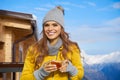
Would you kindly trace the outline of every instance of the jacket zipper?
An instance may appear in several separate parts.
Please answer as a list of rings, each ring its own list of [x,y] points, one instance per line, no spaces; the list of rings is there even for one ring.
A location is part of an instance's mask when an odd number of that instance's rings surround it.
[[[54,80],[54,71],[52,75],[52,80]],[[58,56],[58,55],[57,53],[55,60],[57,60]]]
[[[58,55],[60,53],[61,53],[62,48],[61,46],[59,52],[59,53],[58,52],[55,59],[56,61],[58,57]],[[52,80],[54,80],[54,73],[53,71]]]

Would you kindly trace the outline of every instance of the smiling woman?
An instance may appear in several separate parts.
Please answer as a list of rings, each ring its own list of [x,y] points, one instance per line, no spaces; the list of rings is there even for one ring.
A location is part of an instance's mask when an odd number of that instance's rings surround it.
[[[53,21],[49,21],[45,23],[44,26],[44,31],[49,40],[52,42],[53,41],[51,40],[56,40],[59,36],[61,31],[61,27],[57,22]],[[55,39],[55,38],[56,38],[56,39]]]
[[[60,6],[58,6],[48,12],[44,18],[43,21],[43,28],[42,32],[43,36],[38,42],[30,46],[28,50],[27,51],[27,55],[25,61],[24,66],[20,80],[62,80],[69,80],[67,79],[74,80],[81,80],[84,74],[84,70],[81,62],[80,51],[80,50],[76,42],[74,42],[69,39],[69,35],[65,32],[64,27],[64,11],[62,7]]]

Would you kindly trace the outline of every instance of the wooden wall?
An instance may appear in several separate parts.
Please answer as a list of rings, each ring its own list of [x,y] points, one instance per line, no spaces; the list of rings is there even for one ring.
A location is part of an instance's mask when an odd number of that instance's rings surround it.
[[[12,57],[13,50],[12,52],[13,43],[23,38],[23,37],[32,33],[32,28],[31,24],[32,25],[30,20],[21,19],[10,17],[4,16],[0,16],[0,62],[12,62],[12,59],[13,55]],[[28,47],[32,44],[36,42],[36,39],[34,34],[33,36],[32,36],[29,38],[16,44],[15,46],[16,46],[15,52],[16,56],[15,55],[16,59],[15,62],[24,62],[24,61],[26,54],[27,53],[25,53]],[[11,75],[12,75],[11,73],[7,73],[7,80],[11,80],[12,79]],[[17,80],[19,80],[20,74],[21,73],[15,73],[17,74],[16,79]],[[0,80],[4,79],[3,78],[2,74],[0,72]],[[20,55],[21,53],[22,55],[22,56]]]

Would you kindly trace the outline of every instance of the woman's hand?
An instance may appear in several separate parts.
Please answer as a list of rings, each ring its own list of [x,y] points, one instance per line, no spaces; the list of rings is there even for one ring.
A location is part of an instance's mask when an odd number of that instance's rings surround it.
[[[64,60],[62,63],[62,65],[59,69],[60,72],[66,72],[69,61],[70,60]]]
[[[56,65],[52,64],[49,63],[51,62],[46,62],[43,66],[43,68],[45,71],[50,73],[56,71],[57,69]]]

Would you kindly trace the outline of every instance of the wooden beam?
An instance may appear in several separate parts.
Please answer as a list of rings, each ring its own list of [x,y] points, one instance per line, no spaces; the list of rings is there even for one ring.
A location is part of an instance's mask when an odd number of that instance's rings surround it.
[[[3,43],[4,41],[4,37],[3,39],[4,35],[4,32],[2,24],[0,24],[0,42]]]
[[[12,60],[12,48],[11,50],[12,46],[12,42],[13,44],[12,38],[12,34],[13,36],[12,31],[7,30],[5,33],[5,43],[4,47],[5,53],[5,62],[11,62]]]
[[[31,29],[31,25],[30,21],[25,20],[15,19],[9,18],[11,19],[7,18],[0,18],[0,24],[3,24],[1,25],[6,26],[16,28],[26,29],[30,30]]]

